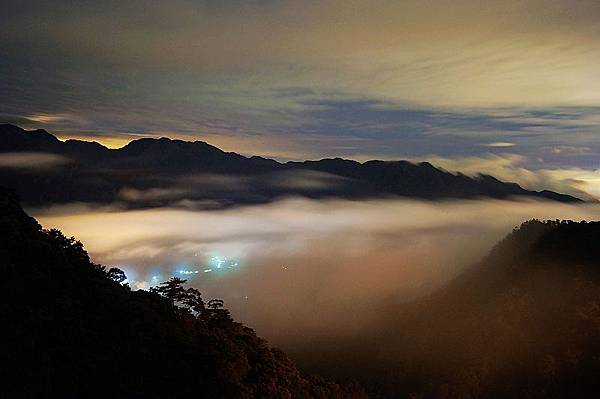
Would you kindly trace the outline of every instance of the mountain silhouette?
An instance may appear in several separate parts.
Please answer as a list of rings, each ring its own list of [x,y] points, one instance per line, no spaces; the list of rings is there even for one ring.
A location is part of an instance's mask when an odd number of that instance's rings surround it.
[[[334,198],[355,199],[397,197],[417,198],[434,200],[448,198],[504,198],[524,196],[563,202],[577,202],[578,198],[549,191],[528,191],[516,184],[503,182],[489,175],[471,177],[458,173],[450,173],[425,162],[417,164],[405,161],[368,161],[363,163],[339,158],[311,161],[283,163],[257,156],[247,157],[231,152],[226,152],[202,141],[190,142],[178,140],[145,138],[133,141],[120,149],[109,149],[97,143],[74,140],[61,141],[44,130],[27,131],[13,125],[3,124],[0,128],[0,157],[27,154],[32,157],[50,154],[61,159],[60,163],[38,168],[33,161],[28,168],[22,164],[13,166],[5,162],[0,170],[0,178],[4,185],[15,189],[26,204],[41,205],[81,201],[102,203],[123,202],[130,206],[143,207],[181,204],[218,207],[242,204],[263,203],[287,196],[296,195],[312,198]]]
[[[0,189],[0,317],[2,348],[0,365],[1,397],[6,398],[183,398],[365,398],[364,391],[354,384],[339,385],[315,375],[303,375],[282,351],[270,347],[249,328],[233,320],[219,299],[204,302],[197,290],[184,288],[182,281],[175,278],[151,291],[133,291],[124,283],[125,275],[118,269],[107,269],[90,261],[81,243],[55,230],[43,230],[34,219],[25,214],[12,191]]]

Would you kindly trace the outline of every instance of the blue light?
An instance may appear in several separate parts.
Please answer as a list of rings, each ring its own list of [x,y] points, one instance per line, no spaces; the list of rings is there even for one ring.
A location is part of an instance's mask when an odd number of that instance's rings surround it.
[[[236,261],[223,256],[220,256],[216,255],[211,257],[210,256],[209,262],[210,266],[214,269],[222,270],[227,269],[234,269],[238,267],[239,263]]]
[[[200,272],[197,270],[179,270],[178,273],[182,275],[190,275],[197,274]]]

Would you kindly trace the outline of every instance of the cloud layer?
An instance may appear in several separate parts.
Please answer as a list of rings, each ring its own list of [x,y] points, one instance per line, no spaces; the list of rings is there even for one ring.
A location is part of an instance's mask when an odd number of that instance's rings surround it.
[[[198,270],[200,274],[192,274],[191,284],[200,288],[205,296],[224,298],[235,316],[251,325],[277,345],[290,345],[294,342],[308,342],[312,338],[357,334],[366,328],[376,328],[368,323],[379,317],[383,304],[402,302],[428,293],[483,256],[494,243],[529,218],[591,220],[600,218],[600,207],[594,204],[574,205],[541,202],[501,201],[461,201],[431,202],[386,200],[361,202],[289,199],[267,205],[210,211],[189,211],[178,209],[162,209],[129,211],[67,207],[33,211],[44,227],[55,227],[82,240],[96,262],[124,268],[133,282],[140,287],[168,278],[179,270]],[[225,256],[240,263],[234,270],[203,272],[210,264],[211,256]]]

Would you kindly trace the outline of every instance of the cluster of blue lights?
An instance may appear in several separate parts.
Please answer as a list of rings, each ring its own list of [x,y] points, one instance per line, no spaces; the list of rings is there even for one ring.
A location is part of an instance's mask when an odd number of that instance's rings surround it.
[[[197,274],[200,272],[197,270],[179,270],[178,273],[182,275],[186,275]]]
[[[151,287],[156,286],[167,280],[173,276],[177,276],[188,280],[196,277],[202,274],[212,273],[217,274],[222,274],[239,269],[240,263],[236,260],[221,256],[216,255],[207,258],[205,265],[194,265],[186,263],[179,263],[172,266],[170,273],[165,273],[165,268],[157,267],[150,271],[149,275],[146,280],[137,276],[135,270],[127,270],[128,279],[124,282],[134,286],[140,283],[142,287]]]
[[[202,273],[209,273],[237,269],[239,265],[238,261],[230,259],[226,257],[220,256],[211,256],[205,268],[200,270],[195,269],[181,268],[176,270],[176,274],[183,275],[194,275]]]
[[[213,266],[214,268],[219,269],[233,269],[237,268],[239,264],[237,262],[227,259],[229,258],[217,256],[214,256],[210,258],[210,262]]]

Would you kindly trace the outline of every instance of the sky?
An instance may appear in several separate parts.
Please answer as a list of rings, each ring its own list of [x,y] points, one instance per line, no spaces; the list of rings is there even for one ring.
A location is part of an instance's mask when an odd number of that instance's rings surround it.
[[[555,181],[576,183],[597,195],[599,178],[600,132],[600,3],[593,0],[510,0],[491,3],[471,0],[438,1],[336,0],[306,1],[276,0],[239,1],[235,0],[29,1],[4,0],[0,17],[0,120],[29,128],[44,128],[63,138],[94,140],[116,148],[136,138],[159,136],[206,141],[227,150],[284,159],[312,159],[336,156],[357,159],[435,159],[454,169],[513,174],[534,173],[537,180],[552,175]]]

